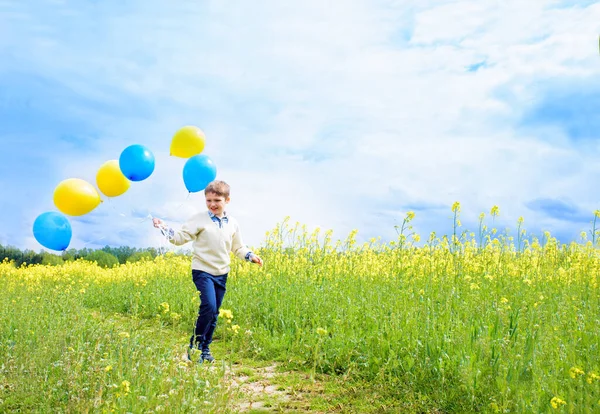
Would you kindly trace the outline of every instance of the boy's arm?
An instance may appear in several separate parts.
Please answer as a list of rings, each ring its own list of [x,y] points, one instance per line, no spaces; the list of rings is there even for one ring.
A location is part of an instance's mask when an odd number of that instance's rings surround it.
[[[171,229],[173,234],[170,240],[171,243],[178,246],[185,244],[193,240],[195,240],[200,229],[197,222],[191,220],[183,224],[183,225],[179,231]]]
[[[250,261],[253,254],[247,247],[244,243],[242,238],[241,233],[239,226],[236,221],[233,237],[232,244],[232,251],[239,259],[244,260]]]
[[[161,221],[159,227],[161,231],[168,239],[173,245],[179,246],[189,242],[195,239],[200,230],[199,228],[198,221],[193,218],[184,223],[180,230],[176,230],[168,226],[163,222]]]

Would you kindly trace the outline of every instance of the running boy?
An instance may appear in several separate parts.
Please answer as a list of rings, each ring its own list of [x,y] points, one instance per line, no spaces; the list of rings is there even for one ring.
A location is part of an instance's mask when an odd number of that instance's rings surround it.
[[[214,358],[211,354],[209,349],[217,322],[220,307],[225,294],[227,277],[230,270],[230,252],[234,253],[238,258],[262,265],[262,259],[247,248],[243,242],[239,226],[236,220],[225,213],[225,207],[230,201],[230,186],[222,181],[213,181],[204,190],[208,210],[194,215],[185,223],[179,231],[169,227],[161,220],[157,218],[152,219],[154,226],[161,229],[171,243],[178,246],[193,241],[192,276],[195,285],[200,294],[200,306],[194,332],[191,337],[189,350],[198,349],[202,352],[200,362],[213,362]]]

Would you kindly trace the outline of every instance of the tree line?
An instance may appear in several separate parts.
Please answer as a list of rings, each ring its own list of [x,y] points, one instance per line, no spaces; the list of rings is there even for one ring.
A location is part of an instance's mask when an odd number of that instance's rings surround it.
[[[17,266],[24,264],[60,265],[66,262],[81,259],[89,261],[95,261],[99,266],[106,267],[112,267],[121,264],[134,262],[145,259],[153,259],[158,256],[165,253],[165,249],[152,247],[142,248],[138,248],[125,246],[115,247],[106,246],[100,249],[95,249],[87,248],[77,249],[71,248],[58,255],[43,251],[37,252],[27,249],[23,251],[13,246],[6,246],[0,245],[0,260],[7,260]]]

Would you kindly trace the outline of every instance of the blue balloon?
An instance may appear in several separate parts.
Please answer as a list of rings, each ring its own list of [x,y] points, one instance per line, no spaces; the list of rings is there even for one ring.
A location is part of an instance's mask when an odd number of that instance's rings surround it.
[[[119,159],[119,167],[124,176],[131,181],[141,181],[146,179],[153,173],[155,166],[155,159],[153,154],[149,149],[144,146],[135,144],[125,148],[122,152]]]
[[[185,185],[189,192],[196,192],[204,190],[209,183],[215,180],[217,171],[216,170],[216,166],[210,157],[203,154],[199,154],[191,157],[185,163],[183,170],[183,178]]]
[[[66,216],[57,212],[45,212],[38,216],[34,222],[33,227],[33,234],[37,241],[46,248],[59,251],[65,250],[68,246],[71,240],[72,234],[71,224]]]

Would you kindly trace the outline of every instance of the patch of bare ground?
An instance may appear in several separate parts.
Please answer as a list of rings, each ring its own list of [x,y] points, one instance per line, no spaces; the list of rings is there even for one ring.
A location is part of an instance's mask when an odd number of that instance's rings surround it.
[[[274,364],[262,367],[244,368],[235,371],[231,378],[230,385],[235,396],[234,412],[246,413],[275,412],[307,412],[310,408],[302,387],[296,387],[283,385],[289,383],[285,377],[291,375],[296,375],[298,373],[278,372],[278,365]]]

